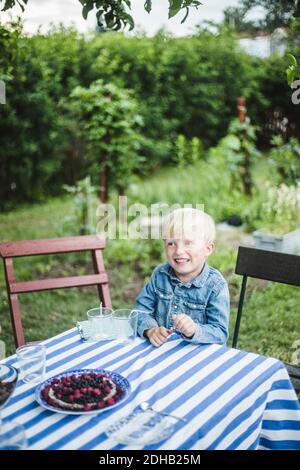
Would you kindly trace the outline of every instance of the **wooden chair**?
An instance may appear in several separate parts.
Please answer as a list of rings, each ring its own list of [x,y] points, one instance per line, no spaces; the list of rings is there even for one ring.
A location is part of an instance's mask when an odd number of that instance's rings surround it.
[[[243,276],[238,306],[238,309],[233,338],[232,347],[236,348],[237,344],[243,306],[247,282],[247,278],[249,277],[267,280],[291,285],[300,286],[300,256],[251,248],[245,247],[239,247],[236,265],[235,273]],[[285,364],[294,387],[297,393],[300,393],[300,367],[287,364]]]
[[[108,279],[103,263],[102,252],[105,246],[105,239],[100,236],[96,235],[94,236],[83,236],[37,240],[31,240],[1,243],[0,246],[0,255],[3,259],[9,304],[12,324],[16,347],[22,346],[25,342],[18,297],[18,294],[23,293],[65,288],[97,285],[100,299],[104,307],[111,307]],[[77,252],[83,252],[87,250],[91,252],[94,269],[95,274],[39,280],[32,280],[24,282],[17,282],[14,275],[13,262],[13,258],[29,256]]]

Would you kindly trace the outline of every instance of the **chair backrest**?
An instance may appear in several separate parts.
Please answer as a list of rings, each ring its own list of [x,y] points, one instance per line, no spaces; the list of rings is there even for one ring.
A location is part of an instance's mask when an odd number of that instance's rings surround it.
[[[238,252],[235,273],[243,276],[241,290],[239,300],[237,316],[235,326],[232,346],[236,348],[240,324],[245,294],[247,279],[249,277],[272,281],[291,285],[300,286],[300,256],[278,252],[275,252],[240,246]]]
[[[23,293],[65,288],[97,285],[100,299],[104,307],[111,307],[108,278],[104,268],[102,251],[105,247],[105,239],[97,234],[93,236],[82,236],[36,240],[31,240],[0,243],[0,255],[3,259],[7,290],[12,324],[16,347],[25,344],[24,332],[21,317],[18,294]],[[22,282],[17,282],[15,278],[13,264],[13,258],[18,257],[77,252],[85,252],[90,250],[95,274],[39,280],[34,280]]]

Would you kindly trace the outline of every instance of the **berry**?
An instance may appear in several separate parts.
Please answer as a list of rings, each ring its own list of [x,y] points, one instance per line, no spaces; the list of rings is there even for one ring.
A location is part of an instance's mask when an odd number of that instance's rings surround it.
[[[114,398],[111,397],[106,400],[107,404],[111,406],[111,405],[115,404],[115,402]]]
[[[46,387],[42,390],[42,395],[44,399],[48,399],[49,395],[49,389],[50,388]]]

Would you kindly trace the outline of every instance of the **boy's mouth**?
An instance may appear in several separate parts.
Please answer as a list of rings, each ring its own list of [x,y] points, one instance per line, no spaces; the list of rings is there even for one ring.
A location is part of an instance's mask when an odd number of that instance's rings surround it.
[[[190,261],[188,258],[174,258],[175,263],[179,265],[182,265]]]

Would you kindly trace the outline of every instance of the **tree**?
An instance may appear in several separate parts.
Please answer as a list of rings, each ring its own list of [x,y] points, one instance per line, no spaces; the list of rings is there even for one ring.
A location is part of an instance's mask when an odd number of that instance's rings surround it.
[[[240,6],[227,8],[224,12],[225,18],[225,23],[233,25],[237,32],[265,31],[272,32],[279,27],[288,27],[293,19],[300,16],[300,4],[299,0],[240,0]],[[246,19],[247,14],[257,7],[263,8],[264,12],[264,18],[248,21]]]
[[[128,25],[131,31],[134,27],[134,20],[130,14],[131,4],[130,0],[79,0],[83,7],[82,14],[85,19],[86,19],[90,11],[96,9],[96,14],[97,22],[99,27],[106,27],[110,29],[118,30]],[[184,8],[185,10],[185,15],[181,23],[185,21],[189,13],[189,7],[198,7],[202,2],[198,0],[169,0],[169,18],[173,17]],[[0,0],[0,4],[4,4],[2,11],[10,9],[18,4],[24,12],[25,7],[29,0]],[[150,13],[152,9],[152,0],[145,0],[144,5],[145,10]]]
[[[229,26],[233,28],[237,33],[251,33],[255,31],[256,27],[253,21],[247,21],[245,17],[247,12],[245,8],[237,7],[229,7],[224,10],[224,24]]]
[[[107,201],[109,187],[114,186],[119,194],[123,195],[128,186],[134,170],[141,164],[142,160],[139,154],[139,129],[142,125],[142,120],[138,112],[138,104],[131,95],[131,91],[118,87],[112,83],[106,84],[101,80],[95,80],[89,88],[77,87],[73,90],[68,101],[64,103],[66,108],[69,112],[70,119],[77,123],[77,132],[81,134],[93,163],[91,167],[91,173],[95,172],[99,173],[100,193],[100,199],[102,203]]]
[[[271,32],[275,29],[279,27],[288,27],[292,18],[299,16],[300,10],[300,4],[299,0],[242,0],[242,5],[244,9],[248,12],[255,8],[260,7],[265,10],[265,17],[257,23],[260,25],[261,29],[266,30]]]

